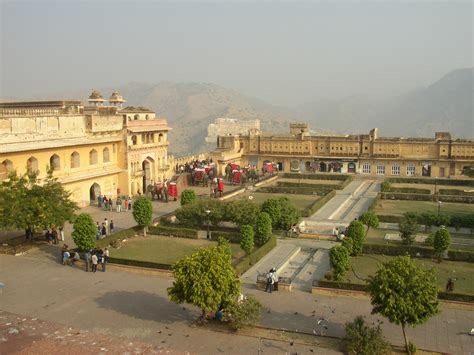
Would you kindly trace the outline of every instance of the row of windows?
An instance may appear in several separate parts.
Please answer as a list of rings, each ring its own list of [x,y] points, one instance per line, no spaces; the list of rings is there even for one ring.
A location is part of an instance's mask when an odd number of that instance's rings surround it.
[[[3,161],[0,165],[0,176],[4,179],[7,177],[8,173],[14,169],[13,164],[9,159]],[[61,163],[60,158],[57,154],[53,154],[49,160],[49,165],[53,170],[57,171],[61,169]],[[75,151],[70,155],[70,168],[80,168],[80,154]],[[38,159],[32,156],[27,160],[27,169],[30,171],[39,171],[38,165],[39,167]],[[97,150],[93,149],[89,152],[89,165],[96,165],[98,162],[98,154]],[[110,162],[110,152],[108,148],[103,148],[102,154],[103,162],[106,163]]]
[[[415,164],[410,163],[406,167],[406,175],[409,176],[413,176],[415,175],[416,169]],[[391,167],[391,175],[400,175],[401,169],[400,170],[400,165],[396,163],[394,163]],[[385,165],[381,164],[377,164],[376,167],[376,171],[377,175],[385,175]],[[370,174],[371,172],[371,164],[369,163],[364,163],[362,166],[362,173],[366,174]]]
[[[155,134],[153,133],[143,133],[141,136],[142,145],[143,144],[154,143],[155,138]],[[132,145],[137,145],[138,143],[138,139],[137,135],[132,135],[131,139],[132,143]],[[161,132],[158,136],[158,143],[159,143],[163,142],[164,136]]]

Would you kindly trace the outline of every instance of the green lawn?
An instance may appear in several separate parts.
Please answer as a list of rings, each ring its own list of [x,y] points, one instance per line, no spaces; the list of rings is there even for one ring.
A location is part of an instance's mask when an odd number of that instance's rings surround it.
[[[287,197],[296,208],[301,211],[309,207],[316,201],[321,198],[321,196],[315,195],[290,194],[265,193],[259,192],[250,192],[252,193],[246,192],[236,197],[238,199],[249,199],[249,196],[252,196],[252,202],[256,203],[256,204],[260,205],[266,200],[270,198]]]
[[[122,244],[121,249],[110,249],[110,256],[115,257],[132,260],[145,261],[168,264],[172,264],[187,255],[191,254],[200,247],[209,247],[217,244],[216,242],[201,239],[197,240],[193,239],[175,238],[163,236],[152,235],[145,237],[139,237],[133,238]],[[231,244],[233,259],[234,262],[243,257],[245,253],[241,250],[239,244]]]
[[[472,263],[453,261],[443,261],[440,263],[426,259],[413,259],[419,266],[428,269],[433,267],[436,271],[439,290],[444,292],[448,278],[457,279],[454,281],[455,287],[454,292],[465,294],[474,295],[474,266]],[[368,276],[374,274],[378,268],[378,263],[387,261],[395,257],[376,255],[365,255],[363,256],[351,257],[351,265],[355,272],[360,278],[364,279]],[[352,269],[347,273],[344,281],[362,284],[366,282],[356,277]]]
[[[438,209],[438,203],[430,201],[416,201],[394,200],[379,200],[374,212],[379,215],[390,215],[401,216],[407,212],[417,212],[415,213],[430,212],[437,213]],[[465,215],[474,213],[474,204],[453,203],[447,202],[443,202],[440,209],[443,214],[459,214]]]

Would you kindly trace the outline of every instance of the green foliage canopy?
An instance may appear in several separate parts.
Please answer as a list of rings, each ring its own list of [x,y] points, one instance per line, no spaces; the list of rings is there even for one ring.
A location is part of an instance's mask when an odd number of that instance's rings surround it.
[[[244,326],[251,326],[256,324],[260,318],[263,308],[261,304],[254,296],[249,296],[240,302],[231,302],[226,310],[229,315],[231,327],[236,331]]]
[[[97,230],[97,227],[92,218],[89,214],[81,213],[75,220],[73,226],[73,230],[71,235],[74,242],[81,251],[86,251],[91,249],[95,247]]]
[[[152,222],[153,209],[152,204],[150,200],[143,195],[135,200],[132,206],[133,210],[133,216],[135,220],[138,225],[144,227],[144,235],[146,235],[146,229]]]
[[[400,235],[405,244],[412,244],[414,241],[416,234],[419,230],[419,224],[418,226],[417,216],[414,214],[409,213],[405,213],[402,219],[399,224]]]
[[[409,256],[399,256],[383,264],[374,276],[369,276],[368,285],[370,291],[371,301],[373,308],[372,313],[377,313],[389,319],[390,322],[402,326],[406,346],[408,352],[408,343],[405,331],[406,325],[415,326],[423,323],[438,312],[438,306],[437,297],[438,293],[435,273],[433,269],[427,270],[419,267],[411,260]]]
[[[256,244],[260,246],[265,244],[270,238],[272,234],[272,221],[268,213],[264,212],[260,212],[258,215],[256,223],[255,232],[255,240]]]
[[[74,215],[74,211],[79,208],[70,198],[70,192],[66,191],[60,183],[52,175],[52,170],[49,170],[47,176],[41,185],[37,180],[37,172],[32,172],[19,176],[15,171],[10,173],[8,181],[3,181],[0,185],[0,229],[6,230],[11,229],[25,229],[28,227],[46,229],[53,226],[62,227],[66,221],[72,221]]]
[[[268,213],[272,221],[272,226],[276,228],[289,229],[292,225],[296,224],[299,220],[300,215],[298,209],[294,207],[289,199],[285,197],[282,197],[274,199],[268,199],[263,203],[261,207],[261,211]]]
[[[390,347],[383,337],[381,328],[379,323],[376,327],[368,326],[362,316],[357,316],[352,323],[346,323],[345,328],[346,334],[344,338],[345,347],[348,354],[353,355],[384,355],[390,353]]]
[[[448,250],[450,243],[451,239],[449,231],[445,228],[441,228],[434,233],[433,242],[433,247],[439,258],[441,258],[441,254],[447,250]]]
[[[375,213],[371,212],[366,212],[362,214],[359,219],[363,224],[367,226],[367,230],[365,234],[366,237],[368,233],[370,229],[371,228],[377,228],[379,225],[379,220]]]
[[[196,252],[189,256],[185,257],[173,265],[173,275],[174,279],[173,286],[167,289],[169,297],[173,302],[180,303],[186,302],[201,308],[203,317],[207,311],[216,311],[221,304],[228,302],[236,297],[240,292],[239,282],[235,275],[231,262],[231,256],[226,248],[220,245],[209,248],[201,248]]]
[[[243,225],[241,228],[241,240],[240,244],[241,248],[245,251],[247,255],[251,252],[254,246],[254,231],[252,226],[250,225]]]
[[[330,259],[331,264],[333,268],[333,272],[335,280],[339,281],[350,268],[350,260],[349,251],[345,247],[341,245],[342,246],[336,246],[330,249],[329,253]]]
[[[350,238],[352,241],[352,251],[351,255],[358,255],[362,253],[362,245],[364,241],[365,237],[365,230],[364,226],[361,221],[355,220],[349,224],[346,238]]]
[[[185,205],[187,204],[194,203],[195,202],[197,198],[194,190],[186,189],[182,191],[181,196],[181,205]]]

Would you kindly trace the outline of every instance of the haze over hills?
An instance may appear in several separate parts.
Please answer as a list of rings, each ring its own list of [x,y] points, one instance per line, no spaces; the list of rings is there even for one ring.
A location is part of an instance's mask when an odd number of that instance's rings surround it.
[[[368,98],[354,96],[336,100],[319,100],[294,107],[278,107],[253,97],[246,96],[234,90],[210,83],[185,83],[163,82],[156,84],[130,83],[117,88],[99,88],[106,99],[114,89],[119,90],[127,101],[126,105],[148,107],[156,111],[158,116],[165,116],[173,129],[169,134],[170,144],[169,151],[177,155],[208,150],[214,148],[205,146],[204,138],[207,134],[207,126],[220,116],[241,119],[260,118],[263,131],[288,132],[289,122],[307,122],[312,130],[319,132],[356,133],[365,133],[373,127],[379,127],[381,136],[432,137],[435,131],[450,131],[455,137],[474,138],[473,90],[474,68],[454,70],[431,85],[396,98],[380,101],[373,101]],[[53,99],[68,98],[85,100],[92,89],[78,90],[51,95],[27,98],[30,99]]]

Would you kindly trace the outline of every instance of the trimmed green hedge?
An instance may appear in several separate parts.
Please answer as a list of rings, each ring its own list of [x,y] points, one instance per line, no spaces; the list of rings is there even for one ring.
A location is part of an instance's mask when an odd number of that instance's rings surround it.
[[[336,195],[336,192],[337,191],[333,190],[321,198],[315,201],[309,208],[305,208],[301,213],[302,218],[303,217],[308,217],[315,213],[317,211]]]
[[[344,181],[348,179],[352,180],[352,177],[350,175],[338,174],[311,174],[291,173],[284,173],[282,177],[284,178],[295,179],[302,179],[323,180],[335,180]]]
[[[345,290],[354,291],[359,291],[368,292],[368,289],[367,285],[344,282],[331,281],[323,280],[313,280],[313,287],[323,287],[328,288]],[[448,300],[453,301],[465,302],[474,303],[474,296],[472,295],[461,294],[446,292],[438,292],[438,299]]]
[[[109,263],[124,265],[140,267],[156,269],[167,270],[171,270],[172,266],[171,264],[158,263],[152,262],[142,261],[127,259],[117,258],[113,257],[109,257]]]
[[[461,215],[451,214],[442,213],[441,215],[431,214],[434,218],[435,225],[440,225],[442,224],[453,227],[458,228],[462,227],[467,228],[474,228],[474,214]],[[387,215],[377,215],[379,222],[392,223],[399,223],[403,216]],[[432,221],[425,220],[431,215],[430,214],[419,214],[415,213],[418,223],[424,225],[432,225]]]
[[[433,201],[436,196],[424,194],[408,193],[380,192],[380,193],[381,199],[392,200],[400,200],[423,201]],[[474,203],[474,196],[460,195],[459,196],[455,195],[440,195],[436,198],[442,202],[465,203],[470,204]]]
[[[182,228],[171,227],[165,226],[154,226],[149,228],[149,232],[150,234],[170,236],[185,238],[194,239],[198,239],[198,230],[194,229]]]
[[[317,190],[340,190],[341,188],[341,184],[336,185],[324,184],[299,183],[289,182],[277,182],[277,187],[290,187],[303,188]]]
[[[234,267],[236,274],[240,276],[252,266],[257,263],[260,259],[273,249],[276,245],[276,240],[275,236],[272,236],[267,243],[260,247],[249,255],[245,257],[238,263]]]
[[[270,186],[266,186],[264,187],[260,187],[256,192],[270,193],[289,194],[293,194],[314,195],[323,195],[327,194],[327,193],[332,190],[319,189],[302,187],[290,187]]]
[[[391,193],[401,193],[420,194],[426,194],[430,195],[432,190],[428,189],[409,188],[407,187],[392,187],[386,192]]]
[[[466,192],[462,190],[454,189],[439,189],[439,194],[442,195],[453,195],[470,196],[474,196],[474,192]]]
[[[394,256],[403,255],[409,255],[413,257],[432,258],[434,257],[434,250],[429,247],[413,245],[395,244],[387,244],[365,243],[363,245],[363,254],[370,254]],[[474,252],[462,250],[448,250],[448,260],[469,262],[474,263]]]
[[[129,228],[112,234],[98,241],[96,241],[96,247],[107,247],[113,242],[117,240],[129,239],[142,232],[143,228],[139,226],[136,226]]]
[[[435,184],[439,185],[454,186],[474,186],[474,179],[467,180],[449,179],[443,179],[421,178],[389,178],[386,180],[392,183],[401,183],[424,184]]]

